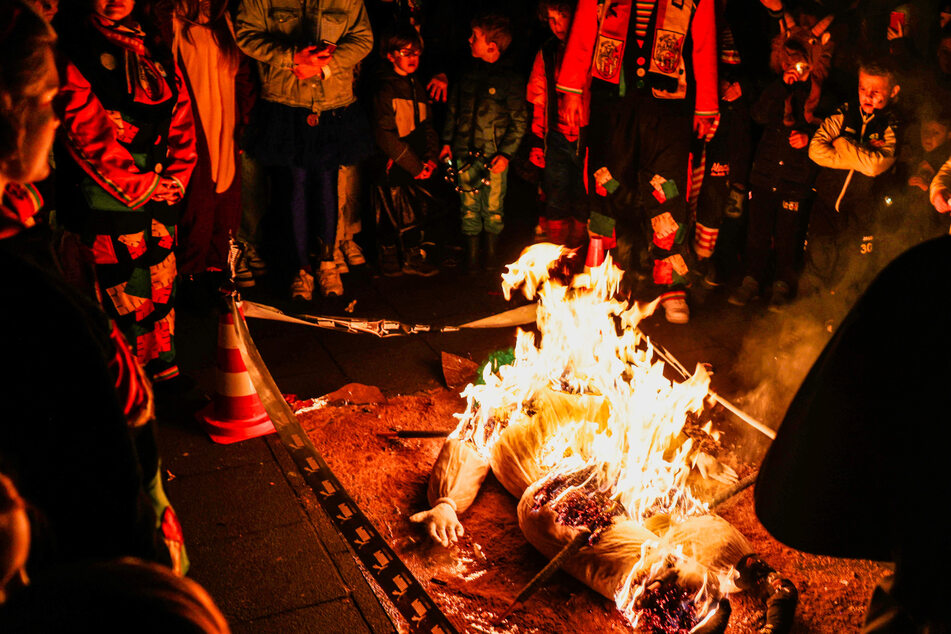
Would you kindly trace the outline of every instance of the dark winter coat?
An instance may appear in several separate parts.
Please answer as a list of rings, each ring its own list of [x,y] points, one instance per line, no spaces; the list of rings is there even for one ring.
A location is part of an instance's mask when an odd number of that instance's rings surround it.
[[[373,102],[374,116],[373,122],[375,139],[380,148],[392,164],[388,170],[391,183],[406,182],[420,173],[426,161],[435,161],[439,151],[439,139],[432,122],[430,104],[424,83],[413,75],[401,76],[390,67],[381,73]]]
[[[811,137],[817,127],[804,119],[805,103],[810,91],[810,83],[798,82],[789,86],[778,77],[763,92],[753,107],[751,113],[754,121],[763,126],[763,134],[757,146],[750,177],[750,185],[757,187],[774,188],[788,194],[807,192],[811,187],[817,171],[816,165],[809,159],[808,146],[798,149],[791,147],[789,137],[792,132],[799,132]],[[790,106],[789,116],[785,114],[787,99]]]

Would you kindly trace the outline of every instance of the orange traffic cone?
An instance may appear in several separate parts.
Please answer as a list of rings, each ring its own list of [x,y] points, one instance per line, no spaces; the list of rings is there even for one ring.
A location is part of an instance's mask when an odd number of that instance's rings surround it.
[[[229,444],[273,433],[275,429],[252,383],[238,347],[238,336],[232,313],[226,309],[220,316],[218,331],[217,367],[216,378],[216,395],[212,402],[199,413],[199,418],[212,440],[221,444]]]
[[[590,236],[585,265],[590,268],[599,266],[604,262],[605,256],[605,252],[603,240],[600,236]]]

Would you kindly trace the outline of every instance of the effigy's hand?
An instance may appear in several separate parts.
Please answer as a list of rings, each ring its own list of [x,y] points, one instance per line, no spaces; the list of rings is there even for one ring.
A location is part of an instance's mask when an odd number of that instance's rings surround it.
[[[712,479],[727,484],[735,484],[738,480],[738,474],[730,467],[722,463],[712,456],[703,452],[699,452],[694,459],[694,465],[699,471],[701,475],[704,479]]]
[[[459,538],[463,536],[464,530],[458,519],[453,505],[449,502],[441,502],[430,510],[417,513],[409,518],[411,522],[425,524],[431,537],[442,546],[447,547],[452,543],[457,542]]]

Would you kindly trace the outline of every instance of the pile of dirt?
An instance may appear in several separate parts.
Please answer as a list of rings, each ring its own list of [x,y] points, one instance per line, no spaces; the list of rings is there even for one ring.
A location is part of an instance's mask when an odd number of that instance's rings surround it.
[[[415,512],[427,509],[426,491],[430,470],[442,445],[442,439],[394,439],[377,435],[392,430],[450,430],[457,424],[453,414],[464,410],[464,401],[451,390],[439,389],[360,405],[332,405],[298,415],[303,427],[349,493],[444,612],[462,632],[538,632],[571,631],[630,632],[629,626],[609,601],[560,571],[519,610],[500,623],[496,621],[521,588],[548,562],[524,540],[516,520],[516,501],[490,474],[473,506],[460,517],[466,532],[460,543],[447,549],[434,544],[421,528],[407,519]],[[763,558],[795,583],[801,595],[794,632],[848,632],[860,629],[871,591],[886,569],[871,562],[812,556],[785,547],[769,537],[752,510],[752,492],[749,488],[718,508],[718,513],[746,535]],[[762,621],[762,606],[750,597],[739,594],[731,597],[733,612],[728,633],[755,632]],[[752,471],[752,465],[735,465],[741,476]]]

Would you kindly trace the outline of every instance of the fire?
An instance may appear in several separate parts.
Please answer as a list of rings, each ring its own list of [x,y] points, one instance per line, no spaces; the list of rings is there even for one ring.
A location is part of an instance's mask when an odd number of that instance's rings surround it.
[[[601,266],[569,275],[576,254],[561,246],[541,244],[529,247],[501,278],[506,299],[519,288],[527,299],[537,299],[538,342],[532,332],[518,330],[512,363],[483,373],[484,385],[469,385],[463,393],[468,405],[451,437],[469,443],[487,460],[503,431],[513,425],[548,425],[549,433],[537,461],[547,478],[536,496],[536,504],[549,502],[562,522],[590,531],[596,541],[599,532],[619,517],[650,525],[660,522],[672,525],[709,512],[706,505],[693,496],[686,481],[697,450],[682,432],[689,414],[701,414],[709,388],[709,375],[701,365],[685,382],[676,383],[664,377],[664,363],[656,359],[650,340],[637,327],[654,310],[656,302],[643,306],[616,299],[623,273],[608,256]],[[712,615],[722,582],[698,573],[689,556],[659,539],[643,543],[641,558],[615,596],[618,607],[634,627],[646,626],[660,631],[685,632]],[[653,594],[652,602],[689,625],[644,624],[644,599]],[[586,406],[557,412],[545,410],[555,401],[549,394],[576,395]],[[692,578],[696,587],[657,585],[663,570],[678,569],[682,578]],[[581,500],[596,501],[601,513],[585,509]],[[679,610],[669,609],[675,603],[690,607]],[[714,433],[709,423],[703,431]]]

